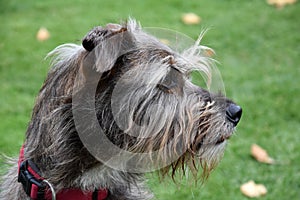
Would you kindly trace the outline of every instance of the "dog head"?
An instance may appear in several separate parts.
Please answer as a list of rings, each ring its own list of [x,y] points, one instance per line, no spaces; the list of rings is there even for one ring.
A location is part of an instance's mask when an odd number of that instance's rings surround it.
[[[95,106],[97,120],[105,136],[109,138],[111,145],[115,145],[119,150],[132,153],[129,157],[123,155],[121,160],[126,157],[126,164],[131,163],[152,163],[156,168],[160,168],[163,173],[167,173],[171,167],[173,175],[178,168],[183,168],[187,164],[197,172],[197,163],[201,163],[205,176],[214,168],[222,156],[226,142],[230,137],[240,119],[242,111],[240,107],[219,93],[211,93],[207,90],[196,85],[191,81],[191,75],[193,71],[199,71],[206,79],[208,83],[211,78],[211,71],[214,61],[206,53],[208,48],[200,45],[198,40],[191,47],[179,52],[170,47],[157,38],[143,31],[139,24],[132,20],[122,25],[109,24],[104,27],[97,27],[90,31],[84,38],[82,44],[87,53],[82,59],[81,68],[84,75],[83,87],[92,90],[90,86],[94,84]],[[138,170],[140,167],[130,165],[130,169]],[[139,159],[132,159],[138,154]],[[147,160],[143,156],[148,153]]]
[[[68,98],[61,100],[53,107],[60,112],[57,122],[52,122],[53,129],[63,129],[66,133],[70,130],[76,130],[82,144],[97,161],[111,168],[134,173],[142,173],[159,169],[163,175],[171,172],[172,175],[188,166],[196,174],[200,165],[203,169],[203,176],[206,177],[219,161],[223,154],[227,139],[229,139],[241,117],[242,111],[240,107],[220,93],[212,93],[207,88],[201,87],[193,83],[191,78],[194,71],[199,72],[204,78],[205,82],[209,85],[212,79],[212,73],[214,66],[214,60],[207,55],[208,48],[200,45],[200,38],[188,48],[179,51],[170,44],[166,44],[142,29],[136,21],[131,20],[121,25],[112,24],[92,29],[83,39],[82,46],[64,45],[57,48],[49,55],[54,55],[53,68],[49,75],[48,84],[58,84],[57,80],[61,81],[61,85],[48,88],[60,88],[53,91],[48,91],[46,86],[41,92],[40,99],[47,99],[44,94],[53,94]],[[89,158],[89,164],[94,163],[89,156],[78,156],[83,151],[79,149],[73,156],[77,156],[82,160]],[[59,133],[57,137],[61,139],[62,135],[67,135]],[[70,123],[67,127],[65,121]],[[74,132],[69,137],[73,137]]]

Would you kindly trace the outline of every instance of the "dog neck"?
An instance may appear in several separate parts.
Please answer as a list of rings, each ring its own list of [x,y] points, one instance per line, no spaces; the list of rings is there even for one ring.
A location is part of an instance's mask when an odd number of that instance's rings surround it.
[[[26,160],[24,157],[24,144],[20,151],[19,159],[18,164],[18,170],[19,174],[18,176],[18,180],[23,186],[25,192],[31,199],[36,200],[49,200],[53,199],[60,200],[66,200],[70,199],[75,200],[79,200],[83,199],[90,200],[103,200],[107,198],[108,194],[108,189],[95,189],[92,191],[83,191],[77,188],[66,188],[60,191],[56,194],[52,184],[42,177],[39,170],[34,163],[30,160]]]

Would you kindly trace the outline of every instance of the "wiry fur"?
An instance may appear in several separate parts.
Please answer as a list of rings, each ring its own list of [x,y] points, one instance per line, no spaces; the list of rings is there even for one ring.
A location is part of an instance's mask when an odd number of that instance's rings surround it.
[[[79,137],[74,121],[72,110],[74,106],[72,98],[75,93],[80,93],[82,88],[95,81],[92,74],[102,73],[101,79],[97,80],[97,88],[95,96],[95,103],[97,118],[106,135],[113,143],[121,148],[134,153],[159,151],[159,161],[164,163],[171,154],[180,155],[177,160],[160,169],[162,176],[170,173],[172,177],[179,171],[189,166],[195,175],[201,165],[205,178],[222,157],[226,139],[233,133],[234,125],[226,119],[225,111],[227,106],[233,102],[220,95],[215,95],[191,83],[189,75],[192,71],[199,71],[206,75],[207,81],[211,78],[210,70],[213,60],[205,55],[206,47],[199,45],[200,39],[189,49],[180,53],[175,52],[155,38],[143,32],[139,24],[133,19],[121,26],[109,24],[107,27],[93,30],[83,39],[83,46],[72,44],[63,45],[58,47],[49,54],[52,59],[52,67],[44,84],[39,93],[32,115],[32,119],[26,132],[25,149],[25,159],[31,159],[38,166],[43,177],[53,184],[56,191],[66,188],[80,188],[84,190],[93,190],[97,188],[107,188],[110,192],[108,199],[149,199],[153,197],[150,191],[144,186],[143,174],[126,172],[126,165],[123,171],[110,168],[93,157],[82,143]],[[17,162],[5,176],[0,198],[13,200],[22,199],[28,199],[24,193],[22,187],[17,181]],[[78,76],[80,81],[76,82]]]

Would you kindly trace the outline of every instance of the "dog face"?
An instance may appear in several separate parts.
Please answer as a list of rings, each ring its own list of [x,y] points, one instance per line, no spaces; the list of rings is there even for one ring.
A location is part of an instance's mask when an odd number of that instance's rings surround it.
[[[201,72],[208,82],[211,78],[211,68],[213,64],[213,60],[205,55],[207,48],[199,45],[200,39],[191,47],[181,52],[177,52],[156,38],[143,31],[135,21],[130,21],[124,25],[109,24],[105,27],[97,27],[90,31],[83,40],[82,44],[86,51],[80,62],[80,68],[83,75],[80,79],[80,83],[74,93],[86,98],[83,102],[92,101],[84,94],[93,87],[92,97],[95,107],[86,106],[85,110],[94,110],[98,120],[93,123],[99,123],[101,130],[110,141],[110,145],[105,148],[117,147],[119,151],[130,152],[131,156],[127,157],[119,152],[112,155],[120,157],[124,157],[134,160],[135,166],[125,167],[129,171],[133,169],[139,171],[140,167],[135,167],[143,163],[150,163],[166,174],[171,167],[173,175],[178,168],[183,168],[188,162],[193,170],[197,171],[196,163],[200,163],[206,176],[212,168],[213,169],[223,155],[226,141],[232,134],[241,116],[241,108],[221,94],[211,92],[194,84],[191,80],[191,72],[196,71]],[[85,137],[91,130],[86,128],[82,136]],[[97,151],[97,156],[102,155],[104,151]],[[110,165],[107,160],[99,158],[103,162]],[[116,163],[123,166],[128,164],[128,160],[124,164]],[[91,146],[97,146],[96,142]],[[77,105],[73,107],[81,107]]]

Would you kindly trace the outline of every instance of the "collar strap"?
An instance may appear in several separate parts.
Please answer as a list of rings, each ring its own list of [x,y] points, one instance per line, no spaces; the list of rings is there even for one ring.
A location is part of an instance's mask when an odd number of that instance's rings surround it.
[[[33,200],[52,200],[52,195],[51,191],[48,187],[48,185],[44,183],[44,178],[40,174],[39,170],[35,164],[30,160],[24,160],[24,144],[20,151],[20,155],[18,163],[18,169],[19,173],[18,176],[18,180],[23,186],[23,188],[27,195]],[[97,189],[94,191],[83,191],[79,189],[75,188],[67,188],[69,189],[64,189],[60,191],[56,194],[56,200],[103,200],[107,198],[108,194],[108,189]]]

